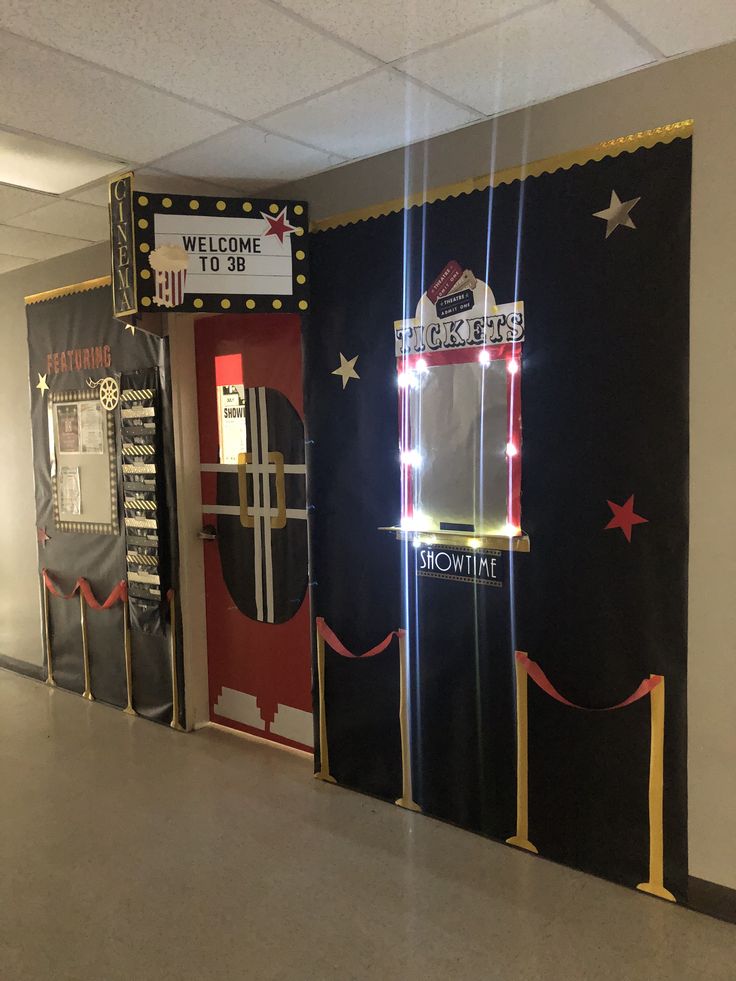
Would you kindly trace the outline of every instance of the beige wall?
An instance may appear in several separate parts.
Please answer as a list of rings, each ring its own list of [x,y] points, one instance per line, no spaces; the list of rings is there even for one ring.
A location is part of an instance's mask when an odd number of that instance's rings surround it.
[[[695,119],[692,246],[691,495],[689,719],[690,873],[736,888],[736,717],[733,694],[736,689],[736,531],[732,516],[736,492],[736,388],[733,379],[736,354],[736,183],[733,176],[736,147],[733,106],[736,89],[736,44],[650,69],[434,140],[424,147],[396,151],[279,189],[279,195],[307,198],[314,219],[402,196],[406,187],[409,193],[553,155],[616,136],[691,117]],[[0,560],[0,652],[32,661],[40,661],[38,598],[35,575],[33,506],[23,294],[105,274],[107,266],[106,250],[99,248],[0,277],[0,316],[6,342],[0,377],[0,407],[6,425],[0,428],[0,450],[7,476],[0,486],[6,533]]]
[[[103,275],[109,274],[109,247],[96,246],[46,262],[26,267],[0,276],[0,333],[3,343],[3,356],[0,360],[0,512],[3,517],[0,550],[0,654],[36,665],[42,664],[40,596],[37,574],[37,554],[30,415],[29,371],[24,296]]]

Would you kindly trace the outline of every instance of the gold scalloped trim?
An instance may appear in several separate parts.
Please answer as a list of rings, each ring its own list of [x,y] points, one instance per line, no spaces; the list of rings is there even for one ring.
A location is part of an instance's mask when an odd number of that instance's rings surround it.
[[[79,283],[23,297],[26,303],[24,304],[29,305],[64,296],[76,294],[111,285],[111,276],[104,276]]]
[[[624,152],[630,152],[643,146],[650,147],[692,135],[694,120],[688,119],[604,141],[581,149],[499,171],[493,174],[472,178],[456,183],[417,193],[405,198],[401,198],[336,215],[311,223],[310,232],[323,231],[399,212],[412,207],[506,184],[529,177],[549,173],[609,157],[614,157]]]

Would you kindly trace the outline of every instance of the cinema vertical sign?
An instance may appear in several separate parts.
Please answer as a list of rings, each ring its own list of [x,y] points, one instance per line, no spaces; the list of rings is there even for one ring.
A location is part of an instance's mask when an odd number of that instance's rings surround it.
[[[305,312],[309,309],[308,234],[307,204],[300,201],[148,193],[134,190],[131,173],[113,180],[110,185],[110,206],[115,316],[152,311],[228,313]]]
[[[138,309],[136,287],[135,256],[135,231],[133,205],[133,172],[112,179],[109,186],[110,231],[112,254],[112,281],[113,315],[117,317],[129,316],[136,313]]]

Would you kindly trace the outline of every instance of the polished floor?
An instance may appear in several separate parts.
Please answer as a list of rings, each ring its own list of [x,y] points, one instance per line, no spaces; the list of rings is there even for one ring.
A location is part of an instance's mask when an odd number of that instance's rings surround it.
[[[500,979],[504,981],[646,981],[736,979],[736,927],[620,888],[366,797],[314,781],[306,758],[211,729],[183,735],[0,670],[0,978],[4,981],[240,981],[316,981]]]

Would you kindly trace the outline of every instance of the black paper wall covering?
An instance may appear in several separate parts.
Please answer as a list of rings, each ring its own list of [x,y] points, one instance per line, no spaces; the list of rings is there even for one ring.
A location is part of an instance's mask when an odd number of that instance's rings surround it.
[[[665,676],[663,850],[665,887],[684,902],[687,888],[687,759],[686,744],[690,138],[671,141],[312,235],[312,312],[305,335],[306,410],[311,448],[309,491],[313,610],[351,651],[365,651],[399,626],[408,629],[414,798],[425,812],[504,841],[514,835],[517,798],[515,650],[526,652],[567,699],[590,708],[612,707],[652,674]],[[452,258],[488,282],[500,304],[523,299],[527,324],[522,359],[522,526],[532,542],[530,553],[502,555],[501,588],[416,577],[412,552],[378,527],[397,524],[400,513],[397,392],[393,321],[412,316],[419,296]],[[613,712],[585,712],[563,706],[528,679],[529,837],[542,855],[633,887],[647,880],[649,868],[650,697]],[[402,793],[397,642],[363,663],[325,648],[325,697],[330,773],[338,782],[393,801]],[[609,207],[613,190],[621,201],[639,200],[630,213],[634,226],[619,225],[606,238],[607,224],[594,214]],[[605,526],[633,494],[635,513],[647,519],[630,531]],[[356,360],[357,380],[333,377],[341,356]]]

